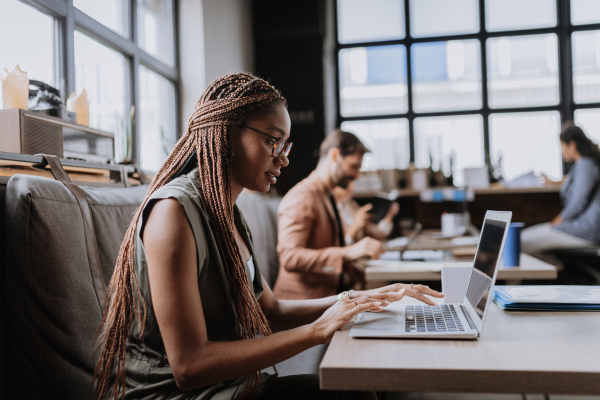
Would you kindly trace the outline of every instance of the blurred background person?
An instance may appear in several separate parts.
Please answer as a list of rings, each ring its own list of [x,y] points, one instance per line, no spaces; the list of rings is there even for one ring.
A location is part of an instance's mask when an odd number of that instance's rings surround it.
[[[344,229],[333,194],[333,189],[338,186],[345,187],[358,178],[364,155],[370,150],[352,133],[336,129],[324,139],[320,147],[320,157],[317,167],[310,175],[295,186],[283,197],[278,210],[278,242],[277,247],[280,263],[279,274],[273,291],[280,299],[309,299],[332,295],[340,291],[364,280],[364,273],[353,262],[366,257],[376,259],[384,252],[381,242],[368,236],[351,245],[346,246]]]
[[[574,163],[562,184],[560,195],[564,208],[551,222],[530,227],[522,231],[522,246],[523,252],[534,255],[538,255],[550,249],[576,247],[589,245],[600,244],[600,147],[586,136],[582,129],[569,121],[564,124],[560,136],[562,155],[564,161]],[[548,184],[560,184],[560,182],[550,182]]]

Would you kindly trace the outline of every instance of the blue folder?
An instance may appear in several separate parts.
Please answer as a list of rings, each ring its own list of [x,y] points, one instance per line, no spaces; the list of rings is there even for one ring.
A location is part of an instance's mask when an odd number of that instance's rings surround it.
[[[527,285],[511,286],[498,285],[494,287],[493,299],[502,309],[507,310],[559,311],[600,311],[600,286],[560,286],[556,285],[540,286]]]

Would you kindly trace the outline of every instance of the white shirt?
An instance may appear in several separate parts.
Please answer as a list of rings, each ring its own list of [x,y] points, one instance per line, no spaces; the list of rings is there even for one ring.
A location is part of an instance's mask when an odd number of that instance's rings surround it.
[[[247,262],[249,267],[250,273],[250,279],[253,283],[254,280],[255,272],[255,267],[254,265],[252,255],[251,257]]]

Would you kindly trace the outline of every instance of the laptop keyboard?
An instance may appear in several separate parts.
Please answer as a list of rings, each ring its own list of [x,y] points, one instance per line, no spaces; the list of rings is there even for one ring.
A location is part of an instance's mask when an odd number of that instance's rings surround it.
[[[405,307],[405,332],[415,331],[420,332],[442,332],[465,331],[453,305],[436,305],[434,306],[420,305],[410,306]]]

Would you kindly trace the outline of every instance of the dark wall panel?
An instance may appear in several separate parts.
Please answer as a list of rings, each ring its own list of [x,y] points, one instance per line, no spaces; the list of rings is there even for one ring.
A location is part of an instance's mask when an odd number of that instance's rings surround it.
[[[267,0],[254,0],[253,5],[253,18],[255,38],[255,69],[258,75],[267,80],[281,91],[287,100],[292,121],[291,140],[294,144],[290,157],[290,164],[283,172],[276,186],[279,193],[284,194],[314,169],[318,160],[318,147],[325,136],[323,51],[324,41],[324,20],[323,3],[317,0],[298,2],[286,2]]]

